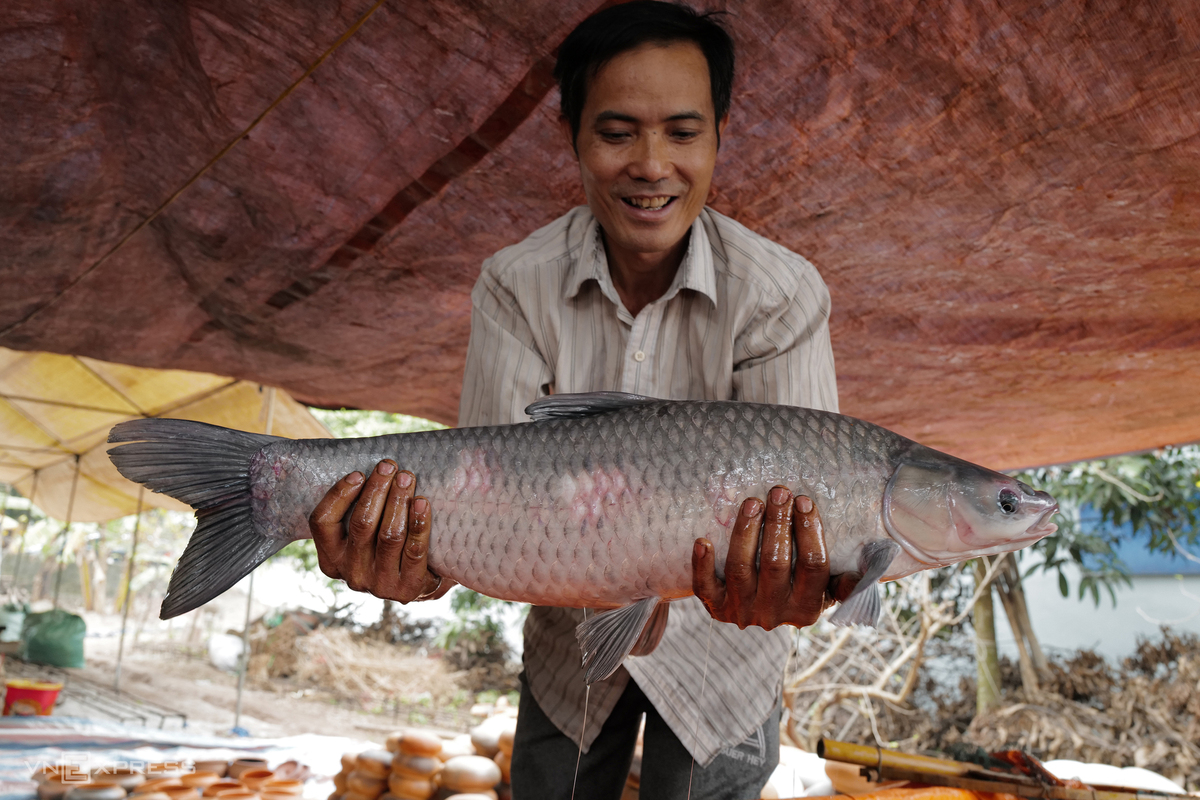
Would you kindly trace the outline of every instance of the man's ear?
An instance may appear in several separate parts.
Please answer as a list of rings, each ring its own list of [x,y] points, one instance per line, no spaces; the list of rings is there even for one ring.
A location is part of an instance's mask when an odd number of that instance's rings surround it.
[[[569,121],[566,116],[560,116],[558,121],[560,130],[565,141],[571,149],[574,154],[578,157],[578,153],[574,135]]]

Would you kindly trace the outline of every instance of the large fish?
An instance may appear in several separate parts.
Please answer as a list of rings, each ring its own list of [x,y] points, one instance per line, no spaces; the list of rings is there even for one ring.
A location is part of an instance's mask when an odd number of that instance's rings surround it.
[[[612,674],[646,629],[661,631],[666,602],[692,594],[691,551],[696,537],[712,540],[718,565],[723,563],[740,501],[781,484],[813,498],[823,521],[831,574],[859,572],[864,578],[831,618],[836,624],[875,624],[880,610],[879,582],[974,557],[1019,549],[1054,531],[1055,500],[1014,479],[926,447],[882,428],[848,416],[794,407],[736,402],[663,401],[619,392],[549,396],[529,406],[530,423],[349,439],[290,440],[181,420],[147,419],[120,423],[110,433],[111,459],[124,476],[194,506],[198,525],[170,581],[161,614],[166,619],[191,610],[219,595],[291,541],[310,537],[307,517],[330,486],[352,470],[368,473],[380,459],[390,458],[414,473],[433,510],[429,565],[435,572],[492,597],[544,605],[609,609],[588,619],[578,631],[589,683]]]

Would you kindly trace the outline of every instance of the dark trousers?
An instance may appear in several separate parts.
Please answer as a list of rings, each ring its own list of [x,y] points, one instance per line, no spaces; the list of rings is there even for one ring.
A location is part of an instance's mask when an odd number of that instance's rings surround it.
[[[578,744],[566,736],[547,718],[530,693],[522,673],[519,714],[511,765],[512,800],[571,800],[573,782],[575,800],[617,800],[621,795],[631,764],[642,715],[646,714],[639,796],[645,800],[686,800],[691,777],[691,800],[737,800],[757,798],[778,762],[780,709],[779,704],[763,724],[743,744],[724,748],[707,768],[695,763],[688,752],[632,679],[588,751],[580,757]]]

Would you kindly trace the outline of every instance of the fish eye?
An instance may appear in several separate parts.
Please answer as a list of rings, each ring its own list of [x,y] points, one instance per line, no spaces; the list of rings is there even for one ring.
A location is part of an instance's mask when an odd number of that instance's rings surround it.
[[[1012,515],[1019,509],[1019,499],[1015,492],[1006,488],[999,493],[998,504],[1001,511],[1004,515]]]

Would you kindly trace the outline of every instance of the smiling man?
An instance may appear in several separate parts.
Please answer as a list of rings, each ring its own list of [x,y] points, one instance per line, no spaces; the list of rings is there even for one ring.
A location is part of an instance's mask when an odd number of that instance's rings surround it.
[[[632,2],[601,11],[582,23],[563,43],[555,72],[562,92],[562,137],[576,153],[587,203],[485,261],[475,290],[459,422],[464,426],[523,422],[527,404],[550,393],[616,390],[666,398],[771,402],[837,411],[837,393],[828,330],[829,294],[811,263],[705,206],[730,105],[734,58],[732,38],[712,18],[666,2]],[[723,581],[717,577],[711,542],[698,540],[693,557],[695,598],[674,602],[660,643],[587,691],[574,631],[585,611],[535,606],[525,623],[524,674],[512,769],[513,798],[619,798],[644,714],[645,728],[640,794],[653,798],[755,798],[778,761],[781,680],[792,637],[780,624],[811,625],[828,601],[829,574],[818,518],[810,502],[776,486],[764,501],[746,498],[736,519]],[[369,477],[353,473],[329,491],[310,519],[323,570],[356,588],[401,601],[437,596],[449,588],[425,568],[432,521],[427,503],[414,496],[415,478],[384,461]],[[854,583],[843,580],[836,594],[844,596]]]

